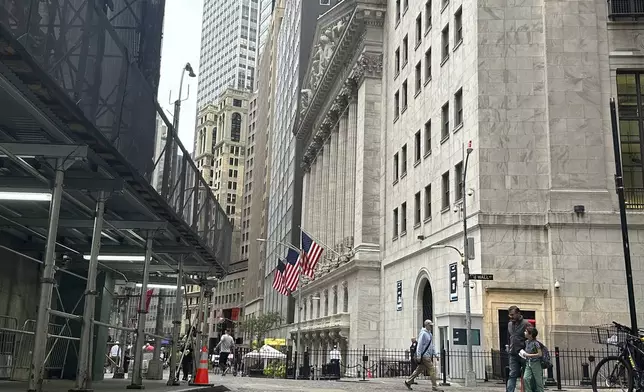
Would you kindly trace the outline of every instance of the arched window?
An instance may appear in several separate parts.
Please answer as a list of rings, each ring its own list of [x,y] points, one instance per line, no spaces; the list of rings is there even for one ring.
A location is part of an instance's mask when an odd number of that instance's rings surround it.
[[[335,286],[333,288],[333,314],[337,314],[338,310],[338,288],[339,287]]]
[[[349,299],[348,288],[346,284],[343,287],[343,312],[348,313],[348,301]]]
[[[328,316],[329,310],[328,292],[328,290],[325,290],[324,293],[324,305],[325,309],[324,316]]]
[[[241,137],[241,124],[242,120],[241,118],[241,114],[240,114],[236,112],[232,114],[231,119],[231,140],[234,142],[239,142]]]

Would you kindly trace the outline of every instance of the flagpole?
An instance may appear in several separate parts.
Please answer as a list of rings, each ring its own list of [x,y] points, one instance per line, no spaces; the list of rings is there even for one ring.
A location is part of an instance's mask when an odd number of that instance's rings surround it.
[[[296,356],[295,362],[296,366],[295,373],[295,379],[299,381],[300,371],[300,365],[297,360],[299,356],[300,351],[301,333],[301,328],[302,306],[302,290],[299,286],[297,291],[298,297],[297,301],[298,303],[298,321],[297,325],[296,346],[295,354]],[[298,275],[298,287],[301,283],[302,272],[303,273],[302,263],[298,263],[299,274]]]
[[[339,257],[343,256],[343,255],[334,250],[334,249],[318,239],[318,238],[314,236],[309,232],[305,230],[300,226],[297,227],[301,230],[301,232],[307,233],[306,234],[317,243],[323,246],[324,250],[329,250],[333,253]],[[300,236],[300,242],[301,240],[301,234]]]

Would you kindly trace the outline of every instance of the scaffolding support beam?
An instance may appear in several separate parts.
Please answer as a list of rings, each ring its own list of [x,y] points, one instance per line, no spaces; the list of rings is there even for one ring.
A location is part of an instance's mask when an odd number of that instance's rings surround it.
[[[47,345],[47,336],[52,295],[55,282],[54,276],[55,272],[55,251],[58,228],[58,223],[63,191],[64,172],[62,159],[56,159],[55,178],[50,207],[50,219],[45,252],[45,260],[42,273],[41,282],[39,303],[34,340],[34,346],[28,388],[28,392],[42,392],[43,385],[45,352]]]
[[[77,373],[75,388],[71,391],[86,392],[91,391],[91,356],[93,340],[93,333],[95,310],[95,303],[98,292],[96,288],[96,283],[98,267],[98,257],[100,252],[101,240],[101,234],[103,226],[104,211],[106,195],[105,191],[100,191],[96,205],[96,209],[89,265],[88,270],[86,289],[84,295],[84,306],[79,353]]]
[[[181,324],[182,308],[182,291],[181,289],[183,285],[183,265],[184,255],[179,255],[177,282],[176,296],[173,313],[173,322],[172,341],[170,353],[170,373],[167,385],[170,386],[178,386],[179,385],[178,375],[176,370],[178,365],[177,362],[177,351],[179,348],[178,344]]]
[[[131,384],[127,386],[127,389],[145,389],[142,380],[142,368],[143,346],[145,343],[145,326],[147,310],[146,304],[147,300],[147,293],[149,277],[149,270],[152,253],[153,238],[151,233],[148,233],[146,244],[142,286],[138,313],[137,330],[137,334],[134,349],[134,366],[133,373],[131,377]]]

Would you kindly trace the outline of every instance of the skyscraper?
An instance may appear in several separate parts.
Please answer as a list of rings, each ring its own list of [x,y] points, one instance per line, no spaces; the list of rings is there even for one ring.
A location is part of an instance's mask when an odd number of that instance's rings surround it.
[[[293,321],[293,307],[288,304],[287,298],[274,291],[266,281],[270,280],[278,258],[285,255],[287,250],[271,241],[291,243],[299,246],[299,231],[301,208],[302,171],[298,163],[301,159],[301,148],[293,133],[297,117],[300,87],[307,67],[318,17],[340,1],[319,1],[285,0],[284,15],[277,41],[277,66],[275,71],[277,75],[275,87],[275,103],[273,107],[273,123],[269,141],[271,145],[271,161],[268,224],[268,237],[269,241],[266,245],[265,285],[264,310],[280,312],[286,316],[287,321]]]
[[[254,85],[255,64],[257,55],[259,0],[205,0],[203,14],[198,90],[197,107],[201,108],[206,104],[215,101],[224,90],[228,87],[245,90],[252,90]]]
[[[271,17],[276,4],[276,0],[260,0],[259,16],[260,15],[259,21],[258,38],[258,65],[259,63],[259,56],[262,52],[268,38],[269,28],[272,22],[273,18]]]

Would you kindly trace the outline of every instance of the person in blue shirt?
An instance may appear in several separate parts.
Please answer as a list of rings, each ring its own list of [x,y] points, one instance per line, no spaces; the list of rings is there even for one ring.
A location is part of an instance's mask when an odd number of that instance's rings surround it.
[[[438,389],[435,368],[433,361],[435,355],[435,351],[433,337],[431,331],[433,324],[430,319],[424,321],[424,326],[421,330],[417,339],[416,356],[416,360],[417,366],[411,375],[409,379],[405,380],[405,385],[409,390],[413,390],[411,386],[414,382],[415,378],[428,371],[432,384],[432,390],[436,392],[443,392]]]

